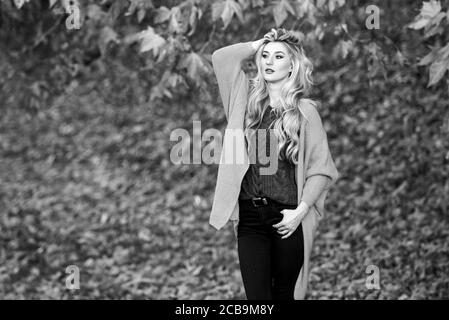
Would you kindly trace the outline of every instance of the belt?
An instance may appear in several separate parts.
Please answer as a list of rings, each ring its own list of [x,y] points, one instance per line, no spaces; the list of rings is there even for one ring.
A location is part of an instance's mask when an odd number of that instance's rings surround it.
[[[267,197],[253,197],[255,198],[247,199],[240,199],[239,201],[243,204],[250,204],[255,207],[261,207],[268,206],[274,202],[273,200]]]

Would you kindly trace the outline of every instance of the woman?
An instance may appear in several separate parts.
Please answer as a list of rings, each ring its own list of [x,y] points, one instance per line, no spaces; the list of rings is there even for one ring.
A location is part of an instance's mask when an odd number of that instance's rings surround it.
[[[312,64],[305,54],[300,41],[294,34],[283,29],[272,29],[263,39],[231,45],[217,50],[212,54],[212,62],[228,123],[223,145],[210,221],[215,228],[220,229],[230,219],[234,221],[234,228],[238,241],[238,250],[241,272],[247,299],[304,299],[307,287],[310,255],[318,220],[324,215],[324,200],[330,187],[338,178],[338,173],[329,150],[326,133],[313,101],[306,98],[312,84],[311,76]],[[242,61],[254,55],[258,72],[254,79],[248,79],[241,68]],[[244,163],[223,161],[235,152],[245,159]],[[261,161],[261,153],[268,152],[270,161],[267,165]],[[237,135],[237,143],[228,143]],[[273,171],[272,160],[276,162]]]

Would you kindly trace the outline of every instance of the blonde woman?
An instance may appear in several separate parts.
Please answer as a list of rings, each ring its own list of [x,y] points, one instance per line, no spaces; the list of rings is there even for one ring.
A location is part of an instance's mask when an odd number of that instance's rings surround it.
[[[230,218],[234,223],[234,230],[237,237],[238,253],[242,278],[247,299],[268,299],[283,300],[304,299],[307,287],[309,268],[309,260],[316,228],[324,213],[324,200],[329,189],[339,177],[328,146],[327,137],[314,101],[306,98],[313,83],[311,77],[313,65],[306,55],[300,40],[295,34],[284,29],[273,29],[260,40],[234,44],[216,50],[212,55],[212,62],[228,123],[223,145],[210,221],[211,225],[220,230]],[[243,60],[254,56],[258,74],[250,80],[240,67]],[[244,162],[226,162],[228,152],[236,153],[236,159],[243,155]],[[237,141],[229,147],[229,140]]]

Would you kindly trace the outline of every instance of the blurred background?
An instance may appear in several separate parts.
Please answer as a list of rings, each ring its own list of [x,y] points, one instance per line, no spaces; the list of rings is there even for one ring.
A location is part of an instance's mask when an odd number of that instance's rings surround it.
[[[322,102],[321,114],[328,136],[330,147],[341,177],[327,197],[327,215],[319,227],[313,254],[308,299],[449,299],[449,73],[449,1],[241,0],[187,0],[167,1],[145,0],[0,0],[0,299],[245,299],[231,223],[218,233],[208,224],[218,166],[202,164],[174,165],[170,159],[170,132],[181,127],[192,133],[193,120],[200,120],[202,131],[212,127],[224,131],[226,121],[211,64],[211,53],[222,46],[259,39],[272,28],[281,27],[294,30],[303,40],[306,52],[313,62],[316,85],[312,96]],[[366,288],[371,266],[378,268],[379,289]],[[66,287],[73,267],[79,271],[79,290]],[[243,67],[249,73],[255,72],[255,64],[249,60]]]

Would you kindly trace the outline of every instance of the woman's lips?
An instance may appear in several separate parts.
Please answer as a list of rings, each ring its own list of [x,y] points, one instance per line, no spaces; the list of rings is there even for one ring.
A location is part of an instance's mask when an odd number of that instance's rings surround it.
[[[264,72],[268,73],[272,73],[275,71],[269,68],[268,68],[264,70],[266,71]]]

